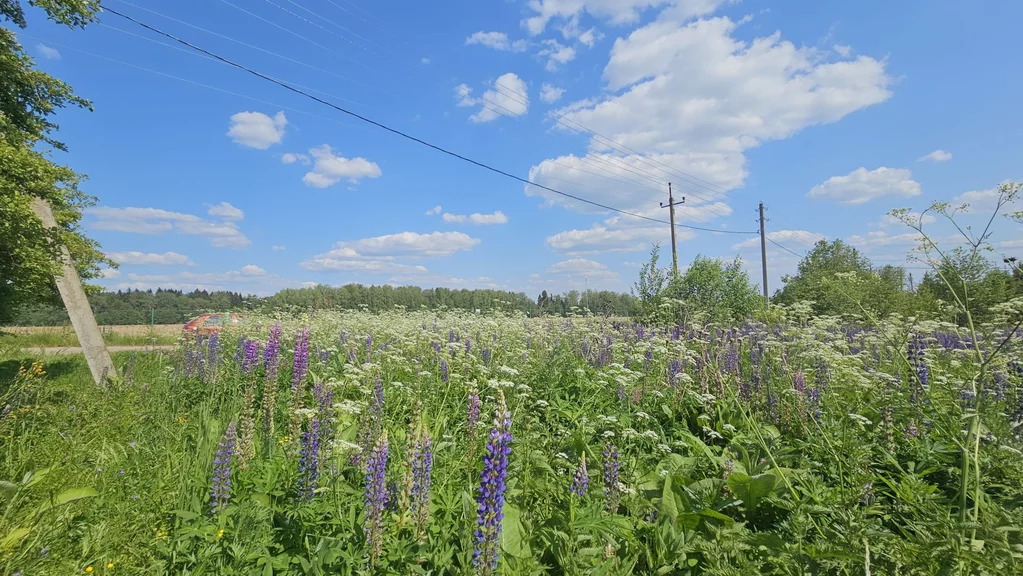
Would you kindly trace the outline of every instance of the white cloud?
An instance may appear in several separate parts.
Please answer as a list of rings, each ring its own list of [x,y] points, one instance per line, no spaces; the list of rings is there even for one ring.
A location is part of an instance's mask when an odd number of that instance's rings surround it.
[[[400,258],[430,258],[448,256],[460,251],[469,251],[481,241],[460,232],[435,232],[422,234],[413,232],[403,232],[352,241],[344,241],[336,243],[331,250],[302,262],[301,266],[310,270],[352,270],[395,272],[415,270],[415,266],[394,262]]]
[[[432,208],[426,211],[424,215],[430,216],[440,214],[442,211],[442,207],[441,205],[437,205]]]
[[[584,278],[595,280],[616,280],[620,277],[616,272],[609,270],[606,265],[600,263],[592,260],[580,258],[576,258],[559,262],[549,267],[545,273],[552,275],[565,276],[580,279]]]
[[[122,252],[108,252],[107,256],[120,264],[139,265],[192,265],[195,263],[186,255],[170,251],[163,253],[145,253],[137,251],[126,251]]]
[[[954,207],[958,207],[963,204],[968,204],[968,212],[973,213],[991,213],[996,208],[1000,193],[999,187],[989,188],[990,189],[968,191],[955,197],[951,202]],[[1017,206],[1023,203],[1018,197],[1016,201],[1007,205],[1012,210],[1018,210]],[[1004,212],[1007,207],[1003,207]]]
[[[303,181],[306,185],[317,188],[326,188],[337,183],[343,179],[347,179],[353,184],[364,178],[378,178],[382,172],[377,164],[360,157],[350,159],[335,155],[329,145],[325,144],[308,151],[315,161],[315,163],[311,171],[304,174]]]
[[[121,274],[119,270],[112,268],[104,268],[99,271],[100,278],[109,279],[114,279],[118,278]]]
[[[552,19],[570,19],[578,16],[585,12],[594,17],[606,20],[613,25],[621,25],[636,22],[644,10],[669,5],[672,16],[680,21],[711,12],[724,2],[722,0],[530,0],[529,7],[537,14],[522,21],[522,24],[531,35],[541,34]]]
[[[846,175],[832,177],[823,183],[812,188],[807,196],[811,198],[819,198],[833,200],[843,204],[862,204],[875,199],[896,197],[905,198],[921,195],[921,185],[913,180],[909,170],[883,167],[868,171],[863,166]]]
[[[242,220],[244,217],[244,212],[238,208],[225,201],[219,204],[211,206],[207,211],[208,215],[220,218],[224,220]]]
[[[688,203],[721,201],[725,191],[742,185],[746,176],[746,151],[770,140],[785,139],[810,126],[835,122],[855,111],[890,98],[885,63],[865,56],[839,61],[823,60],[817,50],[782,40],[778,33],[745,41],[736,37],[739,23],[724,17],[688,21],[678,13],[703,14],[720,4],[712,1],[668,6],[658,17],[615,42],[603,74],[607,90],[604,96],[572,103],[557,111],[569,121],[580,124],[643,154],[627,156],[609,147],[602,138],[591,138],[586,156],[567,155],[541,162],[530,170],[530,180],[633,212],[649,205],[650,191],[634,184],[639,174],[667,182],[671,173],[685,172],[707,183],[691,181],[684,189]],[[564,6],[570,15],[583,10],[610,18],[662,2],[577,2],[572,6],[560,0],[541,4]],[[527,185],[526,194],[537,194],[573,210],[588,211],[592,209]],[[610,172],[593,177],[582,171]]]
[[[522,40],[510,41],[506,33],[494,31],[488,32],[479,31],[469,36],[466,40],[466,45],[471,45],[476,44],[485,46],[499,51],[522,52],[526,50],[528,45],[527,40]]]
[[[458,106],[463,107],[480,105],[481,109],[471,116],[470,120],[476,123],[489,122],[501,116],[518,117],[527,113],[529,101],[526,83],[515,74],[510,72],[502,75],[495,81],[492,88],[488,90],[478,99],[471,97],[471,88],[464,84],[457,86],[455,92],[458,99]]]
[[[283,111],[278,112],[273,118],[261,112],[246,112],[238,112],[230,117],[230,125],[227,135],[235,142],[247,147],[259,149],[266,149],[275,144],[279,144],[284,136],[287,120]]]
[[[938,163],[945,162],[952,158],[952,154],[946,151],[939,149],[937,149],[919,159],[921,161],[930,161]]]
[[[592,28],[580,34],[577,38],[579,42],[588,47],[592,48],[595,43],[604,36],[593,28]]]
[[[565,89],[545,83],[541,87],[540,96],[542,101],[549,103],[553,103],[560,99],[565,92]]]
[[[804,250],[812,246],[818,241],[828,239],[824,235],[804,230],[778,230],[766,233],[767,239],[783,245],[787,248],[796,249],[792,247],[800,248]],[[759,250],[760,246],[760,238],[756,236],[733,245],[731,250],[736,251],[755,249]]]
[[[274,251],[282,251],[286,250],[286,247],[281,245],[274,245],[270,248]]]
[[[853,235],[848,237],[847,243],[860,250],[866,251],[872,248],[887,247],[895,245],[907,247],[911,245],[917,245],[922,238],[917,232],[911,231],[899,234],[889,234],[887,231],[871,231],[864,235]],[[942,238],[935,238],[934,240],[940,242]]]
[[[299,153],[284,153],[281,157],[282,162],[285,164],[292,164],[298,162],[304,165],[311,165],[311,160],[307,155]]]
[[[194,215],[146,207],[128,207],[124,208],[104,207],[95,207],[87,210],[87,214],[97,219],[89,226],[93,229],[152,235],[173,232],[183,235],[206,237],[214,247],[243,248],[252,243],[238,228],[235,222],[218,222],[206,220]]]
[[[553,71],[557,70],[559,66],[574,60],[577,54],[573,47],[564,45],[553,39],[549,39],[542,41],[545,47],[538,52],[538,55],[547,58],[546,70]]]
[[[852,47],[848,45],[834,44],[833,48],[839,55],[845,58],[849,57],[852,52]]]
[[[52,60],[60,60],[61,56],[60,52],[56,48],[40,43],[36,44],[36,48],[42,57]]]
[[[454,223],[460,223],[468,221],[474,224],[482,225],[501,224],[507,223],[508,219],[502,211],[498,210],[488,214],[476,213],[468,215],[445,213],[441,217],[445,222]]]
[[[560,232],[546,238],[546,246],[568,255],[577,256],[599,254],[611,252],[631,252],[648,251],[654,243],[660,243],[663,247],[670,244],[670,230],[668,226],[662,226],[645,224],[631,225],[616,223],[613,218],[601,224],[596,224],[588,229],[574,229]],[[691,230],[681,229],[676,232],[677,242],[683,242],[696,237]]]
[[[262,268],[256,265],[249,264],[242,267],[239,271],[242,275],[247,276],[261,276],[266,274],[266,271]]]

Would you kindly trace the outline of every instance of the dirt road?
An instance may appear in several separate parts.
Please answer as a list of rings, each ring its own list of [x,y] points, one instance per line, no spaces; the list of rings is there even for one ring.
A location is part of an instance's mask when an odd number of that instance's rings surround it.
[[[20,350],[26,354],[49,355],[81,354],[83,350],[79,347],[27,347]],[[172,351],[178,347],[171,345],[159,345],[157,346],[107,346],[107,350],[112,353],[131,351],[145,352],[154,351]]]

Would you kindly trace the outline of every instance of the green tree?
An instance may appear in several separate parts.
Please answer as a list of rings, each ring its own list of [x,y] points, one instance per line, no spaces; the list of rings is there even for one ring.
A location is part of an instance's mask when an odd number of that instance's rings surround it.
[[[708,320],[720,322],[737,321],[750,318],[755,310],[762,305],[762,300],[747,274],[742,268],[742,261],[738,257],[727,264],[720,259],[697,255],[684,274],[673,280],[666,290],[668,295],[681,301],[687,314],[691,316],[695,313],[704,314]]]
[[[658,266],[660,244],[654,244],[651,250],[650,261],[642,265],[638,282],[634,285],[633,293],[639,300],[639,312],[645,318],[651,318],[658,310],[667,280],[667,272]]]
[[[56,300],[53,276],[59,271],[60,245],[66,245],[82,279],[96,278],[102,264],[114,265],[99,252],[98,244],[84,235],[79,225],[83,209],[95,201],[77,188],[82,177],[69,167],[56,164],[50,157],[51,149],[66,151],[66,147],[54,135],[58,127],[51,119],[57,110],[68,105],[92,109],[87,101],[75,95],[70,86],[38,70],[17,40],[15,33],[5,26],[0,28],[0,247],[0,322],[8,321],[20,305]],[[73,28],[82,27],[94,18],[99,3],[82,0],[31,0],[29,4],[43,9],[52,21]],[[0,0],[0,20],[25,29],[27,23],[22,5],[18,0]],[[47,231],[32,212],[30,203],[37,198],[50,202],[59,227]]]
[[[780,304],[790,305],[800,301],[812,302],[813,313],[824,315],[851,315],[861,316],[865,311],[875,316],[885,316],[893,312],[908,312],[913,306],[910,295],[905,291],[906,278],[905,270],[899,267],[887,266],[874,271],[869,260],[853,247],[839,240],[828,242],[821,239],[798,265],[796,274],[783,277],[784,287],[774,295],[773,301]]]

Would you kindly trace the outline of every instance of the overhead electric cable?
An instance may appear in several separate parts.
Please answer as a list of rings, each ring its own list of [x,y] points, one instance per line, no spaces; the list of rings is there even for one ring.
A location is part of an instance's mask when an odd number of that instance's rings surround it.
[[[134,23],[139,26],[211,57],[229,66],[233,67],[336,110],[342,113],[419,144],[476,166],[528,185],[588,204],[641,219],[670,225],[669,222],[617,208],[543,185],[463,155],[427,141],[347,109],[302,90],[294,86],[215,53],[118,11],[101,4],[103,10]],[[681,224],[675,224],[679,227],[717,233],[740,234],[755,234],[758,232],[749,232],[713,229]],[[229,4],[227,0],[220,0]]]

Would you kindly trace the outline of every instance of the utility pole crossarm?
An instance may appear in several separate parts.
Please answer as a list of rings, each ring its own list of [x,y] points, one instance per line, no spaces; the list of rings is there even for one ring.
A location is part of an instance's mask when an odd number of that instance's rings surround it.
[[[674,206],[685,203],[685,196],[679,202],[675,202],[673,198],[671,183],[668,183],[669,195],[669,200],[668,204],[660,203],[660,208],[669,208],[671,232],[672,250],[672,268],[673,278],[677,278],[678,274],[677,249],[676,238],[675,213]]]

